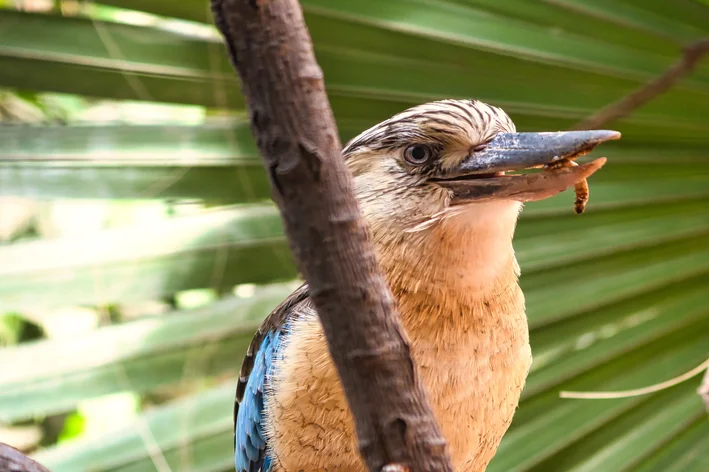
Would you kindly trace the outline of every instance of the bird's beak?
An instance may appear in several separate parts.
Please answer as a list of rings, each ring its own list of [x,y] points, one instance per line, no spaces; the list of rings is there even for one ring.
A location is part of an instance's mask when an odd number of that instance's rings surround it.
[[[588,177],[605,164],[605,158],[600,158],[590,162],[576,166],[561,166],[562,162],[574,159],[589,152],[602,142],[621,138],[620,132],[604,130],[587,131],[507,133],[501,133],[489,142],[483,150],[473,152],[454,168],[436,176],[431,181],[452,191],[454,203],[460,203],[498,199],[505,199],[523,201],[534,201],[550,197],[572,186]],[[546,167],[542,172],[521,175],[505,174],[505,172],[535,168]]]

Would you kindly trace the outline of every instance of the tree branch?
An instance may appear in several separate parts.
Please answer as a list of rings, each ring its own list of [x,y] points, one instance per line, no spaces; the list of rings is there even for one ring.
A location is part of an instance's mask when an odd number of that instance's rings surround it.
[[[598,129],[615,120],[626,116],[635,110],[663,93],[691,72],[702,58],[709,53],[709,37],[697,41],[685,47],[681,59],[667,70],[663,74],[642,87],[619,100],[601,109],[575,125],[572,129],[579,130]],[[709,370],[708,368],[697,392],[702,398],[709,413]]]
[[[444,440],[435,421],[422,386],[417,380],[406,337],[401,326],[393,298],[377,266],[373,250],[354,195],[352,181],[341,154],[341,145],[325,89],[322,72],[315,59],[310,38],[297,0],[211,0],[216,25],[225,37],[230,57],[242,81],[253,131],[271,181],[273,198],[279,207],[291,248],[307,282],[355,420],[360,450],[370,471],[378,471],[391,463],[405,464],[415,471],[452,471]]]
[[[31,459],[16,449],[6,444],[0,442],[0,472],[50,472],[50,471],[35,461]]]
[[[573,127],[572,129],[579,130],[598,129],[610,122],[628,115],[635,110],[664,92],[692,71],[701,58],[709,52],[709,39],[703,39],[691,44],[685,48],[681,59],[660,76],[619,100],[599,110]]]

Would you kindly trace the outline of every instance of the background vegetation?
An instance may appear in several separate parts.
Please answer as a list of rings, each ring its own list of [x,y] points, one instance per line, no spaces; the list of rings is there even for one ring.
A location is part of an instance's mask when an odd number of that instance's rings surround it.
[[[0,140],[0,409],[0,440],[29,451],[53,472],[104,471],[231,471],[233,391],[241,357],[259,321],[293,288],[295,273],[244,116],[238,84],[210,20],[207,0],[104,0],[101,4],[50,0],[0,0]],[[515,239],[527,299],[535,361],[518,415],[488,471],[709,471],[709,422],[696,390],[699,378],[652,395],[620,400],[559,400],[559,390],[605,390],[641,387],[684,373],[709,355],[709,203],[709,62],[667,93],[611,127],[624,133],[622,142],[601,147],[611,162],[591,180],[592,198],[585,216],[574,216],[570,193],[527,206]],[[474,97],[504,107],[522,130],[562,130],[655,77],[676,60],[682,45],[709,35],[709,4],[701,0],[302,0],[343,139],[413,104],[444,97]]]

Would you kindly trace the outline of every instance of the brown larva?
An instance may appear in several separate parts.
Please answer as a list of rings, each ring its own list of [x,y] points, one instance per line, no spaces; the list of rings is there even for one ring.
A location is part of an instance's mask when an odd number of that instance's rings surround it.
[[[589,198],[590,193],[588,183],[586,179],[584,179],[574,185],[575,196],[574,211],[578,214],[583,213]],[[565,159],[546,166],[551,169],[560,168],[573,166],[577,166],[578,164],[571,160]]]

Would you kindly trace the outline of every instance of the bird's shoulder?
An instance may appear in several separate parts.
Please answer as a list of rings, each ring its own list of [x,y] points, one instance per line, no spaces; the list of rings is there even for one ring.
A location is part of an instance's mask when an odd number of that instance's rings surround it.
[[[237,387],[236,396],[237,408],[243,397],[247,381],[254,367],[254,363],[256,355],[261,347],[265,337],[269,334],[283,330],[288,319],[299,312],[295,309],[302,303],[309,299],[309,288],[307,284],[303,284],[279,304],[263,321],[252,339],[241,367]]]
[[[309,290],[307,284],[303,284],[290,295],[269,314],[259,327],[251,342],[241,367],[235,396],[234,413],[235,456],[237,472],[267,471],[266,444],[262,420],[264,401],[263,394],[268,372],[276,356],[285,336],[288,323],[299,316],[309,301]]]

